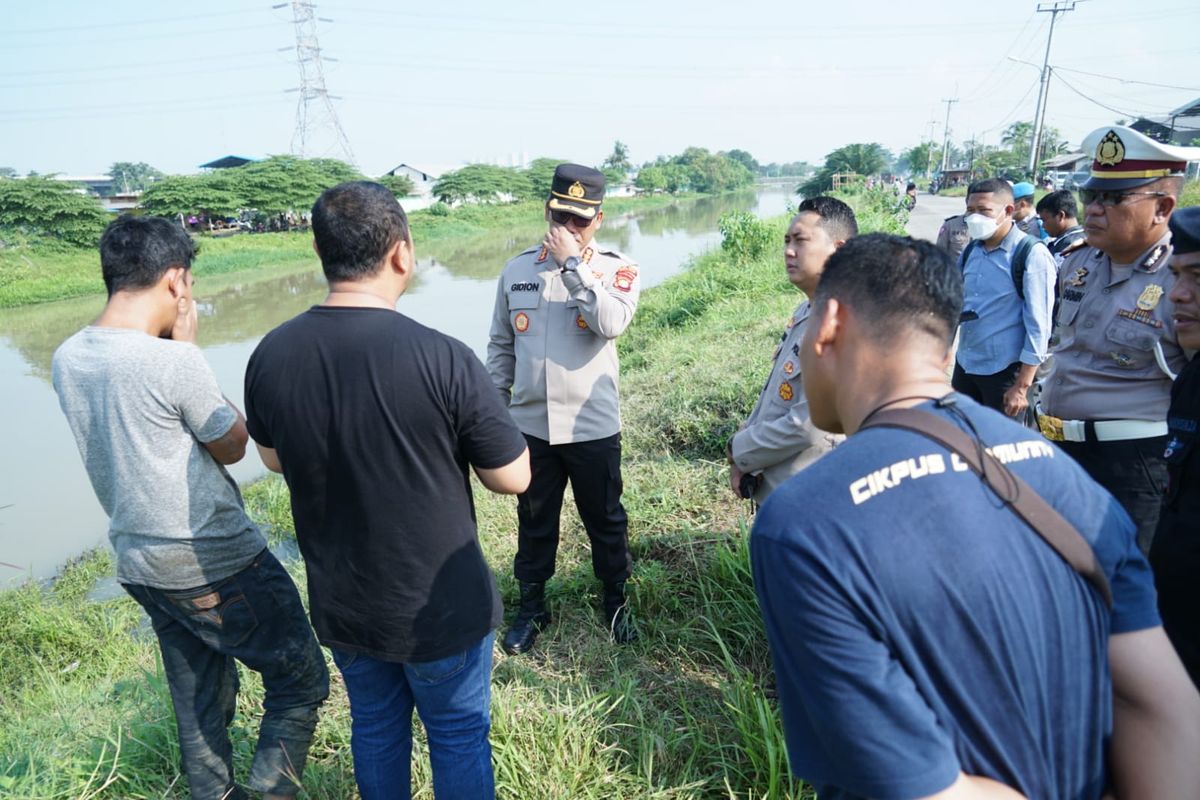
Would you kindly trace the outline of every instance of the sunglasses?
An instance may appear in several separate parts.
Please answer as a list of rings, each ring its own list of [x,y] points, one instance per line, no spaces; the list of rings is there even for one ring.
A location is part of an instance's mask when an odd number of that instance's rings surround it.
[[[573,213],[565,211],[551,210],[551,218],[556,224],[565,225],[572,221],[576,222],[576,227],[587,227],[594,219],[587,219]]]
[[[1084,207],[1098,202],[1102,207],[1113,207],[1121,204],[1126,198],[1134,196],[1149,196],[1160,197],[1167,196],[1166,192],[1109,191],[1085,189],[1079,189],[1079,195]]]

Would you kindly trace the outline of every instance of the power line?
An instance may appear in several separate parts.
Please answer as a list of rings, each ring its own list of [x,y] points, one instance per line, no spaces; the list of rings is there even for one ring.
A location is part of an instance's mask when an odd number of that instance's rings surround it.
[[[1121,110],[1103,103],[1085,94],[1063,79],[1061,75],[1055,73],[1054,77],[1067,88],[1082,98],[1098,106],[1118,114],[1124,117],[1137,117],[1142,115],[1135,113]]]
[[[1069,68],[1059,66],[1054,68],[1057,71],[1062,71],[1117,81],[1124,84],[1133,84],[1168,89],[1200,92],[1200,88],[1194,87],[1171,85],[1121,78],[1117,76],[1108,75]]]

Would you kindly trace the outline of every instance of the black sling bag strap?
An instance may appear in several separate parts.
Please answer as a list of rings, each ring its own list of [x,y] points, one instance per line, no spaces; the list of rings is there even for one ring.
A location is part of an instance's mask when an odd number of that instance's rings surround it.
[[[1099,592],[1110,610],[1113,604],[1110,586],[1090,545],[1072,524],[1065,519],[1022,479],[987,452],[965,432],[948,421],[928,412],[910,408],[881,411],[872,417],[863,428],[888,427],[913,431],[940,444],[957,455],[1026,523]]]

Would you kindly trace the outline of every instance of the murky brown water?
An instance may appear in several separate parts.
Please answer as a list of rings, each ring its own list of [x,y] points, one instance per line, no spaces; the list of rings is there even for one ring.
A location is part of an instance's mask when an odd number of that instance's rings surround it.
[[[64,339],[94,319],[103,304],[103,297],[91,297],[0,312],[0,409],[4,445],[0,460],[0,586],[7,580],[51,575],[63,561],[105,540],[107,520],[93,494],[49,380],[52,353]],[[545,226],[535,219],[527,229],[418,246],[419,272],[398,307],[402,313],[468,343],[482,358],[485,351],[497,276],[506,260],[539,240]],[[200,321],[199,342],[225,393],[240,407],[245,364],[263,334],[323,299],[326,287],[315,259],[309,268],[260,280],[208,278],[197,287]],[[637,214],[607,217],[597,241],[625,253],[638,262],[646,289],[680,270],[692,256],[718,243],[717,221],[722,213],[735,209],[752,210],[761,217],[782,214],[792,196],[780,186],[742,194],[702,199]],[[230,471],[240,481],[252,479],[265,470],[252,452]]]

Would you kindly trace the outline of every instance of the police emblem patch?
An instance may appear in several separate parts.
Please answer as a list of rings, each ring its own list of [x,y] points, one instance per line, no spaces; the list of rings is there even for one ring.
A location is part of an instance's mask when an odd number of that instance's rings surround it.
[[[1137,307],[1144,311],[1151,311],[1157,306],[1164,292],[1163,288],[1156,284],[1147,285],[1137,300]]]
[[[779,387],[779,395],[782,400],[787,401],[791,401],[794,395],[794,391],[791,385],[786,382],[782,382]]]
[[[617,270],[613,282],[613,286],[620,291],[627,292],[631,291],[633,283],[637,275],[637,270],[629,266],[624,266]]]
[[[524,312],[518,312],[514,318],[513,322],[515,330],[520,333],[524,333],[528,330],[530,321],[528,315]]]
[[[795,371],[795,367],[794,363],[790,359],[783,365],[783,372],[787,375],[792,375]]]
[[[577,199],[585,197],[586,191],[582,184],[578,181],[576,181],[567,189],[567,194],[571,197]]]
[[[548,251],[546,247],[542,246],[540,251],[536,259],[536,263],[541,263],[545,261],[548,255]]]
[[[1110,130],[1108,134],[1102,138],[1097,147],[1095,157],[1097,162],[1104,166],[1115,166],[1125,159],[1125,147],[1122,141],[1115,131]]]
[[[581,329],[588,329],[588,324],[585,319],[581,315],[577,314],[575,322],[576,326]]]

